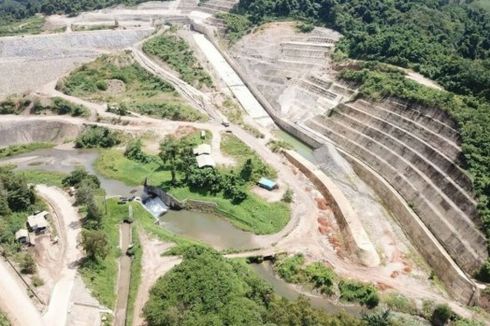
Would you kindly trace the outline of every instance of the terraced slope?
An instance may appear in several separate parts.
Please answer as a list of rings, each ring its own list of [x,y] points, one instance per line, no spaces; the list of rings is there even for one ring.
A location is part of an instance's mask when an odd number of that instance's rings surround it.
[[[367,164],[386,179],[404,198],[463,270],[470,274],[474,274],[487,257],[486,238],[479,229],[479,220],[476,208],[476,202],[473,197],[471,180],[458,164],[460,159],[459,135],[453,124],[442,111],[430,108],[411,107],[395,101],[374,104],[361,100],[352,103],[340,105],[327,115],[319,115],[306,122],[306,126],[330,139],[339,147]]]

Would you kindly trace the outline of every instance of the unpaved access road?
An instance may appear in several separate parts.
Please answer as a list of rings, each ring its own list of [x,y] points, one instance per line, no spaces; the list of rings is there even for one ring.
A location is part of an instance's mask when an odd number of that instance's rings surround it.
[[[23,285],[8,264],[3,258],[0,258],[0,310],[5,313],[12,325],[43,325],[40,312],[36,308],[27,294],[25,286]]]
[[[50,187],[43,185],[37,185],[35,189],[37,194],[47,202],[53,209],[55,213],[55,219],[59,226],[59,232],[64,245],[63,256],[63,263],[61,267],[60,278],[55,285],[53,289],[48,307],[42,318],[45,325],[54,326],[65,326],[70,306],[70,298],[74,284],[78,262],[83,256],[81,250],[77,247],[77,243],[81,229],[80,217],[75,209],[72,205],[68,196],[61,190],[55,187]],[[28,325],[37,325],[35,324],[25,324]]]

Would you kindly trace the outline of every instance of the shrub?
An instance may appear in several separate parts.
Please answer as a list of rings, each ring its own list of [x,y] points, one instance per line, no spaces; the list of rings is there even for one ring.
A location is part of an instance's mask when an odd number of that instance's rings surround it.
[[[302,283],[306,281],[306,278],[302,270],[304,262],[304,256],[301,254],[296,254],[296,255],[282,259],[280,259],[276,266],[277,271],[281,278],[290,283]]]
[[[36,287],[40,287],[40,286],[44,285],[44,282],[39,276],[35,275],[34,276],[33,275],[31,279],[32,285],[32,286]]]
[[[293,200],[293,192],[292,190],[288,188],[285,192],[281,200],[286,203],[291,203]]]
[[[115,132],[105,127],[98,126],[94,125],[90,125],[84,129],[80,135],[76,138],[75,143],[75,148],[94,148],[98,147],[107,148],[117,145],[121,142],[119,135]]]
[[[453,315],[453,313],[449,306],[447,304],[443,304],[441,305],[437,305],[432,315],[432,324],[435,326],[442,326],[446,325],[446,324]]]
[[[27,253],[23,253],[20,257],[19,262],[20,272],[24,274],[32,274],[36,273],[37,270],[35,262],[31,254]]]
[[[108,85],[107,81],[103,80],[98,80],[96,83],[96,87],[100,90],[104,91],[107,90],[108,86]]]
[[[343,280],[339,282],[339,288],[341,296],[341,299],[351,302],[358,302],[365,305],[369,308],[373,308],[378,305],[379,301],[379,296],[377,291],[375,287],[371,284],[367,284],[355,281],[349,280]]]
[[[305,268],[305,273],[308,280],[310,282],[314,285],[315,288],[319,289],[321,293],[325,294],[330,295],[334,293],[334,286],[335,274],[330,268],[326,267],[322,262],[316,262],[309,265]]]
[[[313,23],[309,22],[298,22],[296,26],[297,30],[303,33],[308,33],[312,31],[313,31],[314,27]]]

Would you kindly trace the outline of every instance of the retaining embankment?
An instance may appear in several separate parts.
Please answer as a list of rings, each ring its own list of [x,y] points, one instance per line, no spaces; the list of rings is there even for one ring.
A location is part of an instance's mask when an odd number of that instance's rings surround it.
[[[443,281],[449,294],[459,301],[469,305],[477,303],[479,298],[479,291],[474,282],[466,276],[426,226],[401,197],[383,178],[378,175],[362,162],[349,155],[343,155],[351,165],[356,173],[377,193],[385,205],[393,214],[413,244],[432,268],[435,274]]]
[[[348,246],[350,250],[356,254],[359,260],[363,265],[371,267],[379,265],[380,259],[363,226],[344,195],[336,185],[320,170],[308,161],[294,151],[283,151],[284,154],[288,160],[310,179],[310,180],[317,188],[329,203],[333,211],[341,229]]]
[[[425,259],[432,267],[435,273],[444,283],[449,293],[456,299],[467,304],[473,304],[477,302],[479,297],[479,292],[475,285],[460,269],[419,218],[408,206],[404,200],[387,182],[361,162],[351,157],[346,152],[339,150],[345,158],[354,165],[355,170],[364,181],[373,188],[384,201],[385,206],[392,212],[415,246],[421,253]],[[206,26],[193,22],[192,29],[204,34],[216,47],[263,107],[280,127],[314,148],[320,147],[325,140],[300,125],[293,124],[279,116],[271,105],[254,85],[250,84],[247,78],[238,65],[221,47],[216,40],[214,33]]]

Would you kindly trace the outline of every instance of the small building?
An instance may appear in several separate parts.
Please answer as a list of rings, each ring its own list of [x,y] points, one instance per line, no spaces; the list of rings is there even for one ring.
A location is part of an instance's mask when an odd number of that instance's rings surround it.
[[[19,229],[15,234],[16,241],[22,244],[30,244],[29,234],[27,229]]]
[[[204,140],[206,137],[206,131],[205,130],[201,130],[200,134],[200,138]]]
[[[211,153],[211,146],[208,144],[201,144],[193,149],[193,154],[197,156],[202,155],[210,155]]]
[[[271,191],[278,188],[278,184],[276,182],[264,177],[263,177],[259,180],[258,185],[261,187],[270,191]]]
[[[34,232],[37,234],[42,233],[46,231],[48,227],[48,223],[47,218],[48,212],[44,211],[30,216],[27,219],[27,226],[29,231]]]
[[[215,167],[215,163],[213,159],[210,155],[204,154],[202,155],[198,155],[196,158],[197,164],[199,168],[210,167]]]

